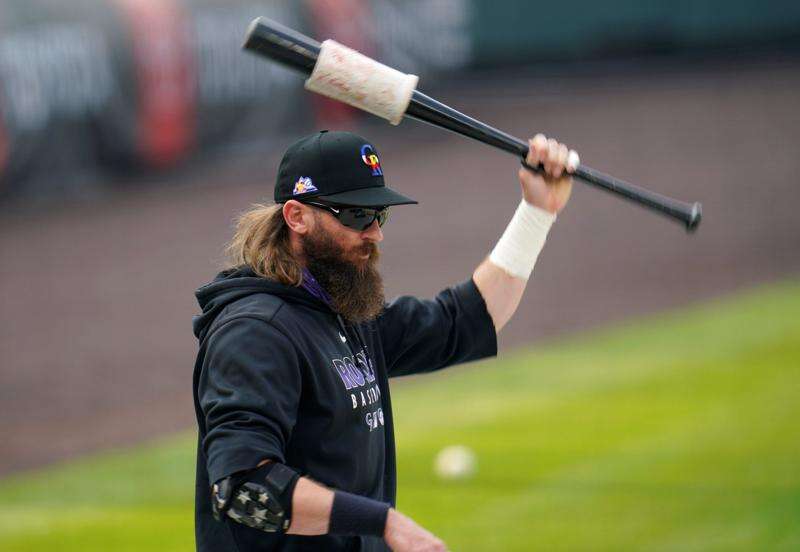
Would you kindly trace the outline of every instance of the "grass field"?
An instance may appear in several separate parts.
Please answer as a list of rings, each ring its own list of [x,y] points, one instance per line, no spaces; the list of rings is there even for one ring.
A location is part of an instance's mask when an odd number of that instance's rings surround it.
[[[399,507],[445,539],[454,550],[800,550],[800,283],[784,283],[682,312],[676,312],[506,356],[499,361],[412,380],[394,388],[399,454]],[[144,447],[106,454],[0,482],[0,551],[193,550],[192,510],[194,435],[186,435]],[[432,459],[442,446],[459,443],[472,447],[479,456],[478,476],[459,483],[439,482],[431,472]]]

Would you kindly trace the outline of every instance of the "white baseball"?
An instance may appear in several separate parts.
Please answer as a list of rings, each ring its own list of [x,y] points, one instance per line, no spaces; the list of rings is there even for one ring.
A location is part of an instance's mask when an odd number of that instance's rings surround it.
[[[461,445],[456,445],[444,448],[437,454],[434,465],[435,472],[441,479],[452,480],[465,479],[474,475],[477,470],[477,458],[474,452],[468,447]]]

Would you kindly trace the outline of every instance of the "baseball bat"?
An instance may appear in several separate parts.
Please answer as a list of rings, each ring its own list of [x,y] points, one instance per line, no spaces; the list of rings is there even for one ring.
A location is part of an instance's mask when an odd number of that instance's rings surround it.
[[[526,168],[539,172],[543,167],[532,167],[525,163],[529,148],[526,142],[460,112],[415,89],[404,116],[436,126],[479,141],[518,156]],[[321,44],[297,31],[264,17],[259,17],[252,22],[247,32],[243,48],[305,74],[310,75],[314,68],[320,52]],[[572,175],[586,183],[602,189],[683,223],[689,232],[694,231],[701,221],[702,211],[700,202],[689,203],[670,198],[580,164]]]

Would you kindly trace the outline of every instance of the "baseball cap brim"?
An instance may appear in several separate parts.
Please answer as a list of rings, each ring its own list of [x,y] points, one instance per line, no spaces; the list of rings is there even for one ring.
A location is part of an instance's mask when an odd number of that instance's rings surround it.
[[[377,187],[369,187],[332,194],[316,196],[320,199],[334,203],[344,205],[349,205],[361,207],[367,207],[388,206],[410,204],[417,204],[418,202],[387,187],[383,186]]]

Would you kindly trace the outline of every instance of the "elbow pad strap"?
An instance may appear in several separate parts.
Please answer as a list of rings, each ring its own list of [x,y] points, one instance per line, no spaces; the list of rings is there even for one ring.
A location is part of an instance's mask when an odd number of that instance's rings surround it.
[[[294,470],[280,463],[271,462],[256,469],[227,477],[212,485],[212,511],[215,518],[219,521],[226,517],[250,527],[267,532],[286,532],[291,522],[292,494],[299,476]]]

